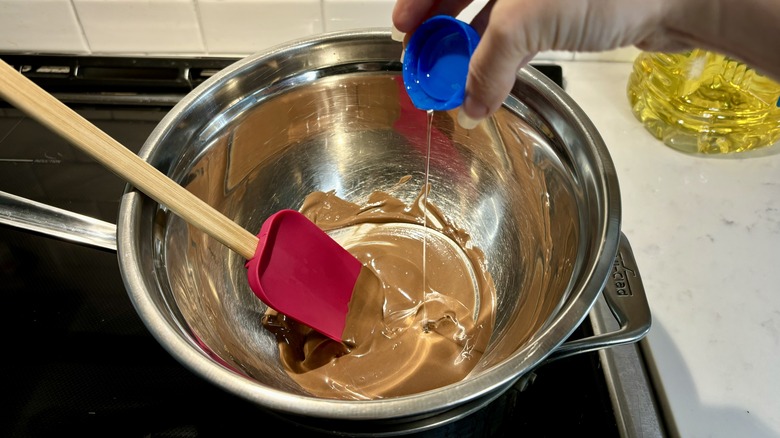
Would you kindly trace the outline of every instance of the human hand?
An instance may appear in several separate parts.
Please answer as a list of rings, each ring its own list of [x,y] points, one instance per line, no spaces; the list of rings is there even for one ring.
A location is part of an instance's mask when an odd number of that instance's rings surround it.
[[[680,17],[679,5],[687,2],[670,0],[491,0],[470,23],[482,36],[470,62],[465,98],[457,120],[462,126],[470,128],[497,110],[511,90],[518,70],[526,64],[539,52],[550,50],[579,51],[599,51],[634,45],[646,50],[673,51],[691,48],[690,39],[671,31],[668,25],[669,17]],[[398,31],[410,34],[425,20],[434,15],[444,14],[457,16],[472,0],[397,0],[393,15],[393,24]]]

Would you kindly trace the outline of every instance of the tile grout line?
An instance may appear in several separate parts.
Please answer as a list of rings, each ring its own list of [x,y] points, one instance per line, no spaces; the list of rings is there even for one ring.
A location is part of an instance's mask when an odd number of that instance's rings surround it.
[[[191,0],[195,11],[196,19],[198,26],[198,33],[203,50],[203,54],[207,55],[211,54],[211,51],[207,44],[203,25],[203,21],[201,12],[200,7],[200,2],[197,0]]]
[[[80,16],[79,16],[77,7],[74,0],[69,0],[69,4],[74,15],[77,23],[79,27],[80,34],[86,47],[88,54],[92,54],[93,52],[89,40],[87,36]]]

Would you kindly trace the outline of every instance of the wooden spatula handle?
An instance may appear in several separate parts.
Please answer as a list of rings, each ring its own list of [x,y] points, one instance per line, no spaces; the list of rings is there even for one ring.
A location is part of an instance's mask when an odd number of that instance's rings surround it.
[[[235,223],[179,185],[61,102],[0,59],[0,95],[13,105],[52,130],[95,159],[122,178],[159,203],[166,206],[183,219],[219,241],[246,259],[250,259],[254,256],[258,241],[257,237]]]

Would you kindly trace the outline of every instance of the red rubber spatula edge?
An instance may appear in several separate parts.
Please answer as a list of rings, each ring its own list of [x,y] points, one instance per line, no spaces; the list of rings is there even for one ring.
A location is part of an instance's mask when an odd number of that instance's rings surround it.
[[[363,266],[361,262],[304,215],[296,210],[284,209],[270,216],[263,224],[257,237],[259,241],[255,255],[245,264],[250,287],[259,299],[275,310],[341,343],[354,287]]]

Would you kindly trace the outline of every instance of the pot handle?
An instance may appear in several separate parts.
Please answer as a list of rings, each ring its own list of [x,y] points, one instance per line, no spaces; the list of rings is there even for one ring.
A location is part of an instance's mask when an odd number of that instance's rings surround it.
[[[640,274],[629,242],[625,235],[621,233],[618,249],[609,277],[602,293],[605,301],[619,325],[619,330],[607,333],[602,333],[586,338],[565,342],[549,356],[545,362],[559,359],[578,354],[620,345],[638,342],[648,333],[652,323],[652,317]],[[594,321],[594,326],[601,325]],[[595,317],[592,311],[590,317]]]
[[[0,191],[0,224],[7,225],[58,239],[116,252],[116,225],[45,204]]]

